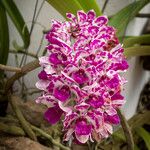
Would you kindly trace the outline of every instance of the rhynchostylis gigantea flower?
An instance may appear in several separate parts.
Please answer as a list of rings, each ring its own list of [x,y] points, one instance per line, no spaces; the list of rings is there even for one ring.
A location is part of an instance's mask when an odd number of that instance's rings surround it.
[[[125,102],[121,92],[126,81],[121,75],[128,67],[127,62],[123,54],[123,49],[116,36],[116,30],[107,24],[108,20],[106,16],[102,16],[96,17],[95,11],[91,10],[87,13],[80,11],[77,12],[77,17],[70,13],[67,13],[67,18],[71,21],[60,22],[53,19],[51,30],[47,33],[46,38],[50,44],[47,47],[48,56],[39,57],[40,65],[44,68],[39,74],[39,80],[36,84],[37,88],[43,90],[43,94],[35,101],[47,105],[48,109],[45,113],[45,118],[52,124],[56,124],[60,119],[63,123],[64,139],[66,142],[70,139],[78,140],[80,143],[84,143],[90,140],[99,140],[108,137],[113,131],[112,126],[120,123],[119,117],[117,113],[116,109],[121,107]]]

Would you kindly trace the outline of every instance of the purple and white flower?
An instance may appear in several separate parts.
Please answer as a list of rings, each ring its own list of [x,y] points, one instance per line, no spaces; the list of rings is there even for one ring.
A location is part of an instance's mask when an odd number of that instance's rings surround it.
[[[48,108],[44,115],[46,120],[50,123],[53,124],[57,123],[63,115],[63,131],[65,132],[64,139],[66,141],[73,139],[78,141],[81,143],[85,143],[89,140],[100,140],[109,136],[113,131],[113,125],[119,124],[120,120],[116,110],[122,106],[125,102],[121,92],[126,81],[122,76],[121,73],[126,71],[128,67],[128,64],[123,53],[123,48],[116,36],[116,30],[107,24],[108,20],[106,16],[102,16],[96,17],[95,11],[91,10],[87,13],[80,11],[77,12],[77,17],[71,13],[67,13],[67,17],[70,21],[60,22],[53,19],[51,30],[47,33],[46,38],[50,44],[47,46],[48,56],[44,56],[39,59],[41,65],[43,69],[38,76],[40,80],[36,83],[37,88],[43,90],[43,94],[36,100],[38,103],[42,103],[48,107]]]

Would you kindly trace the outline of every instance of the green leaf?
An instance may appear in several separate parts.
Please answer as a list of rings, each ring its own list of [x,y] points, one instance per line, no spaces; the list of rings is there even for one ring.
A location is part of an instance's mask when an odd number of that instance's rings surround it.
[[[122,37],[123,37],[127,26],[130,20],[132,20],[136,15],[144,6],[150,2],[150,0],[138,0],[140,1],[135,1],[124,8],[117,13],[110,19],[109,24],[109,25],[114,26],[117,30],[117,34],[119,38],[120,36],[120,41],[122,41]]]
[[[71,12],[69,13],[77,14],[75,13],[79,10],[83,10],[83,9],[80,4],[77,0],[47,0],[48,3],[53,7],[65,18],[66,18],[66,13]]]
[[[125,38],[123,44],[124,47],[130,47],[135,45],[136,44],[141,44],[150,45],[150,34],[144,34],[146,35],[137,36],[133,37]]]
[[[0,64],[6,64],[7,62],[8,55],[9,51],[9,32],[7,18],[6,14],[5,9],[1,3],[1,0],[0,2]]]
[[[125,48],[124,50],[124,54],[126,57],[141,56],[145,56],[150,55],[150,46],[135,46],[133,47]]]
[[[0,64],[4,64],[4,66],[7,62],[9,50],[9,32],[7,18],[5,10],[1,3],[1,0],[0,3]],[[0,70],[0,78],[3,77],[3,71]]]
[[[6,10],[9,15],[9,16],[16,27],[16,28],[18,31],[20,35],[21,36],[24,43],[24,44],[23,48],[27,48],[29,46],[30,42],[30,35],[28,29],[22,16],[19,10],[13,0],[1,0],[1,1],[4,6]]]
[[[145,129],[141,127],[137,127],[135,130],[138,135],[143,139],[148,149],[149,150],[150,150],[150,136],[149,132],[145,130]]]
[[[95,11],[97,16],[103,15],[102,14],[102,13],[96,1],[97,0],[77,0],[83,8],[84,11],[86,12],[92,9]]]

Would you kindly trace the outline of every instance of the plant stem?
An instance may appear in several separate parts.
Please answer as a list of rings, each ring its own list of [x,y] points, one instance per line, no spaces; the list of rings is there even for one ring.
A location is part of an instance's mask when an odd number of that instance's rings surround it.
[[[3,70],[13,72],[21,72],[21,68],[9,66],[1,64],[0,65],[0,70]]]
[[[7,80],[5,87],[5,91],[6,95],[7,93],[12,86],[15,81],[19,79],[19,78],[23,76],[29,72],[39,67],[40,65],[39,66],[39,62],[40,61],[36,60],[34,61],[33,61],[27,64],[21,68],[21,72],[15,73],[12,77]]]
[[[150,18],[150,14],[145,14],[139,13],[141,14],[137,14],[136,17],[145,18]]]
[[[39,53],[41,49],[44,39],[44,38],[45,37],[43,33],[42,35],[39,46],[37,50],[36,55],[38,56]]]
[[[38,4],[38,0],[36,0],[34,11],[32,19],[32,22],[30,32],[30,37],[31,35],[34,27],[34,23],[37,9]]]
[[[36,137],[35,133],[33,132],[30,125],[25,119],[21,111],[17,105],[16,102],[16,97],[15,96],[11,96],[10,93],[8,97],[11,105],[19,121],[24,130],[31,139],[36,141],[37,140]]]
[[[48,134],[39,128],[35,127],[36,126],[31,125],[31,127],[34,131],[38,133],[44,137],[48,139],[55,145],[59,147],[64,150],[70,150],[70,148],[65,146],[58,142],[54,140],[51,136],[51,135]]]
[[[19,54],[25,54],[32,57],[37,59],[39,57],[35,54],[30,52],[28,52],[21,50],[15,51],[17,50],[9,50],[10,53]]]
[[[134,145],[133,136],[131,130],[125,117],[122,113],[121,110],[118,109],[117,111],[119,116],[121,120],[121,124],[125,135],[128,146],[128,150],[134,150]]]
[[[102,9],[102,13],[104,13],[106,7],[109,1],[110,0],[105,0],[105,2]]]

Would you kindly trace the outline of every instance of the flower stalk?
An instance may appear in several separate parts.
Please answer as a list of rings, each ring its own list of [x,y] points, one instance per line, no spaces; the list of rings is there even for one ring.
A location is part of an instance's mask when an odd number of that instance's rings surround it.
[[[117,111],[121,119],[121,125],[123,129],[125,137],[126,137],[127,144],[128,146],[128,150],[134,150],[134,142],[132,133],[128,123],[125,117],[122,113],[121,110],[118,109]]]

